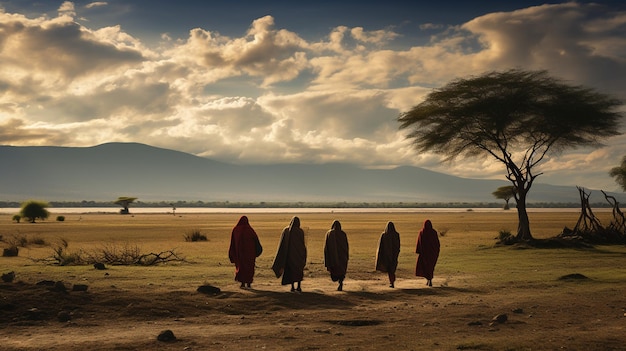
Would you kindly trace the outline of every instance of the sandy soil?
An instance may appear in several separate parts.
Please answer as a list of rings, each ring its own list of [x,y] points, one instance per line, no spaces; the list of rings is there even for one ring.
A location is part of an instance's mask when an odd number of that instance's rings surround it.
[[[468,277],[436,277],[431,289],[420,279],[399,279],[395,289],[388,288],[385,277],[379,274],[380,279],[346,280],[344,292],[336,291],[331,279],[311,278],[303,281],[303,293],[292,293],[276,281],[254,283],[252,290],[243,290],[234,282],[215,296],[196,292],[197,286],[182,287],[176,290],[127,290],[114,287],[71,292],[72,283],[66,283],[67,293],[51,287],[22,282],[0,283],[0,349],[7,350],[343,350],[626,350],[626,284],[589,286],[596,283],[586,279],[558,280],[531,286],[484,286]],[[160,341],[156,338],[163,330],[172,330],[176,341]],[[507,320],[501,323],[491,319],[500,314],[506,314]],[[581,284],[589,284],[586,289],[576,289]]]

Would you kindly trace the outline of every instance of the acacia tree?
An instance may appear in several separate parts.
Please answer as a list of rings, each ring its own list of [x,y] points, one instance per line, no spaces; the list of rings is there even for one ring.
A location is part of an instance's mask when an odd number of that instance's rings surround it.
[[[119,212],[122,214],[129,214],[129,205],[137,199],[136,197],[120,197],[113,203],[121,206],[124,208]]]
[[[616,183],[618,183],[625,192],[626,190],[626,156],[624,156],[621,162],[621,165],[617,167],[612,168],[609,173],[610,176],[615,178]]]
[[[509,202],[512,197],[514,197],[515,193],[515,187],[513,186],[501,186],[503,187],[499,187],[496,191],[492,192],[492,195],[496,198],[505,200],[505,204],[504,208],[505,210],[509,210]]]
[[[620,134],[618,130],[620,115],[616,110],[623,103],[610,96],[585,87],[569,85],[548,75],[546,71],[528,71],[514,69],[501,72],[489,72],[480,76],[454,80],[444,86],[429,93],[424,101],[398,116],[401,129],[411,129],[407,136],[419,152],[433,152],[444,156],[444,161],[450,161],[458,157],[493,157],[506,167],[506,177],[516,189],[514,196],[519,220],[516,239],[528,241],[533,240],[526,206],[527,195],[535,179],[543,173],[536,171],[536,167],[550,152],[557,153],[565,149],[583,146],[601,146],[600,140]]]
[[[26,218],[30,223],[35,223],[37,219],[46,220],[49,216],[49,212],[46,208],[50,205],[46,202],[42,201],[30,200],[31,201],[24,202],[21,207],[20,214],[21,218]]]

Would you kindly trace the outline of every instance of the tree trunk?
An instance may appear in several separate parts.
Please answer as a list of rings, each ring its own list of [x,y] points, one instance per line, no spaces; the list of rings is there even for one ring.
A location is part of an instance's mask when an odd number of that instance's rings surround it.
[[[529,219],[526,207],[526,192],[517,190],[519,191],[519,197],[517,200],[518,222],[518,229],[516,239],[520,241],[531,241],[533,238],[531,234],[530,228]]]

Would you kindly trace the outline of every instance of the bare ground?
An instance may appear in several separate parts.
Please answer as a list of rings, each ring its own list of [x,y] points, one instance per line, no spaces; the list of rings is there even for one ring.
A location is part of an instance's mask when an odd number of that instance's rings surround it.
[[[197,286],[182,286],[178,289],[124,289],[116,287],[71,291],[72,283],[66,283],[68,293],[28,282],[0,283],[0,349],[5,350],[265,350],[573,350],[626,350],[626,284],[597,284],[592,280],[577,276],[525,286],[491,286],[465,276],[435,277],[433,288],[425,287],[425,281],[417,278],[398,280],[395,290],[387,287],[386,278],[379,274],[380,279],[346,279],[344,292],[338,292],[330,279],[312,278],[303,281],[303,293],[293,293],[276,281],[255,283],[252,290],[240,290],[237,284],[221,287],[222,292],[216,295],[208,295],[196,291]],[[163,330],[172,330],[176,341],[160,341],[156,338]],[[508,319],[502,323],[492,321],[493,317],[505,313]]]

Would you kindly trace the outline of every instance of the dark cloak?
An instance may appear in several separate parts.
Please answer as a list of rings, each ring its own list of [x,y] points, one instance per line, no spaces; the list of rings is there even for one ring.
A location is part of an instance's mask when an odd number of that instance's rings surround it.
[[[393,222],[388,222],[384,232],[381,234],[376,255],[376,270],[382,272],[395,273],[397,268],[400,249],[400,238],[399,234],[395,229]]]
[[[341,229],[341,225],[339,221],[334,221],[330,230],[326,234],[324,249],[324,258],[325,266],[330,273],[332,281],[342,280],[345,278],[349,257],[349,247],[346,233]]]
[[[304,274],[304,268],[306,264],[307,252],[305,241],[304,232],[300,227],[300,221],[298,217],[293,217],[289,226],[284,228],[281,235],[276,256],[273,263],[272,268],[277,278],[282,275],[282,285],[285,285],[302,281]]]

